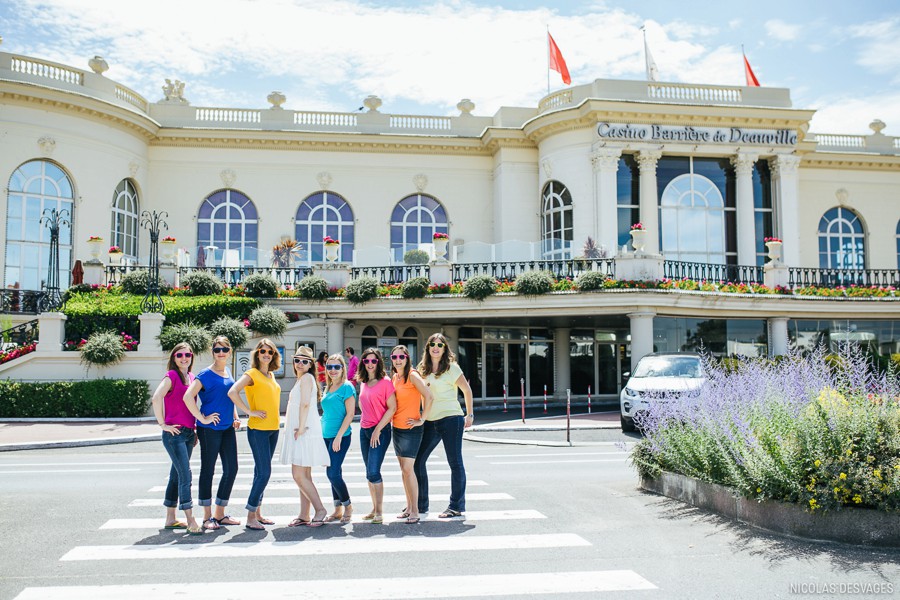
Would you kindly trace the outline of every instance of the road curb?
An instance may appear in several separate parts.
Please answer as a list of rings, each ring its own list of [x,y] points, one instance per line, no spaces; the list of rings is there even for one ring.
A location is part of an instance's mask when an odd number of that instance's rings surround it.
[[[4,452],[24,450],[57,449],[108,445],[159,440],[160,438],[159,434],[152,435],[130,436],[106,438],[52,441],[44,442],[5,444],[0,444],[0,452]]]
[[[490,444],[523,445],[551,447],[603,447],[612,445],[616,442],[574,442],[543,440],[530,440],[518,439],[496,438],[476,436],[466,432],[463,435],[463,439],[472,442]]]

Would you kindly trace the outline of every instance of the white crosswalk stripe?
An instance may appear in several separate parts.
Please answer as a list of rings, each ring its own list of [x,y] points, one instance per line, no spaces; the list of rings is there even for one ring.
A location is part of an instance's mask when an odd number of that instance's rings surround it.
[[[274,483],[270,482],[266,487],[266,493],[273,491],[297,491],[297,486],[294,482],[288,483]],[[368,489],[368,483],[365,481],[353,482],[355,481],[346,481],[348,489]],[[402,481],[383,481],[384,489],[403,489],[403,485]],[[488,485],[487,482],[480,480],[467,480],[467,487],[478,487]],[[450,481],[429,481],[429,487],[450,487]],[[316,484],[320,492],[325,491],[330,491],[330,483],[318,481]],[[232,489],[235,490],[250,490],[253,484],[235,484]],[[152,492],[164,492],[167,486],[154,486],[147,491]],[[196,494],[196,488],[192,491]]]
[[[470,493],[466,492],[466,500],[490,501],[503,500],[512,500],[513,497],[505,493]],[[288,497],[264,495],[263,505],[266,506],[273,504],[292,504],[298,502],[298,495]],[[162,498],[141,498],[133,500],[129,503],[128,507],[144,507],[149,506],[158,507],[162,506]],[[405,495],[386,495],[384,497],[384,503],[405,502],[406,498]],[[230,506],[235,506],[242,507],[246,504],[247,498],[232,498],[230,500]],[[369,498],[365,497],[364,501],[368,504]],[[323,499],[327,504],[328,498]]]

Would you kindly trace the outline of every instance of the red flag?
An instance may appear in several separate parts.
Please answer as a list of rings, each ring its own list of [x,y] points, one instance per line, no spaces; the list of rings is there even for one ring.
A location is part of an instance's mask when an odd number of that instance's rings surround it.
[[[746,82],[746,86],[751,87],[760,87],[760,84],[753,71],[745,54],[744,53],[743,58],[745,70]]]
[[[551,35],[548,33],[549,55],[549,68],[556,71],[561,75],[563,83],[567,84],[571,84],[571,78],[565,61],[559,49]]]

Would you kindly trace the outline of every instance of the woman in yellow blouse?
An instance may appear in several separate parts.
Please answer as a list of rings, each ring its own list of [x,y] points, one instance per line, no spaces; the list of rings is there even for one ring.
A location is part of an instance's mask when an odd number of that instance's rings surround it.
[[[273,342],[267,338],[263,338],[251,353],[251,368],[242,375],[229,390],[228,395],[234,404],[250,416],[247,435],[255,463],[253,480],[247,502],[248,517],[245,527],[252,530],[264,530],[263,525],[272,525],[273,521],[263,518],[260,509],[265,488],[271,476],[271,464],[278,440],[281,389],[273,374],[280,368],[280,356]],[[239,394],[243,390],[247,399],[246,404]]]

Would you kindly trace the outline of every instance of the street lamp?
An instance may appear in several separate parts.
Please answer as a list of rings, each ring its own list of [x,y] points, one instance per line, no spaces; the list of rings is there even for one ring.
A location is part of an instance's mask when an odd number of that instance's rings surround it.
[[[62,225],[72,226],[69,219],[70,212],[66,209],[45,209],[39,222],[50,229],[50,241],[49,272],[46,286],[39,303],[39,310],[44,311],[55,311],[61,308],[64,303],[60,294],[59,275],[59,232]]]
[[[168,229],[167,223],[163,220],[163,216],[168,217],[168,213],[164,211],[160,212],[154,211],[143,211],[141,217],[141,226],[150,232],[150,245],[149,274],[146,294],[141,303],[142,312],[162,313],[164,309],[164,304],[159,292],[159,274],[160,268],[158,250],[160,227]]]

